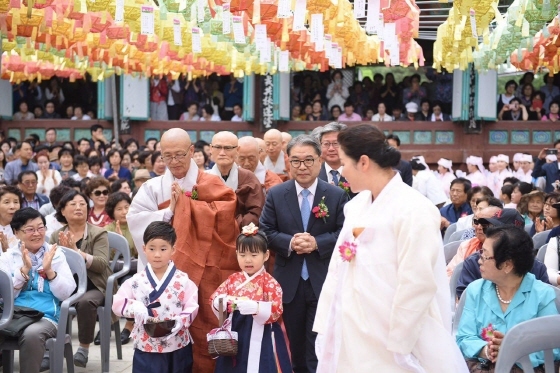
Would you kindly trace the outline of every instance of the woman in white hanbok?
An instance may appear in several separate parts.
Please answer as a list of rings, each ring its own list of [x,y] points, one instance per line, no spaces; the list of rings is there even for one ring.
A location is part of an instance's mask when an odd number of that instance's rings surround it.
[[[345,222],[337,242],[319,301],[314,327],[318,334],[316,349],[319,362],[317,373],[352,372],[427,372],[431,373],[450,372],[467,372],[467,367],[451,333],[450,297],[440,232],[440,213],[433,204],[403,182],[398,172],[392,170],[400,161],[400,153],[386,143],[384,133],[372,125],[360,125],[341,131],[338,137],[340,157],[344,165],[343,174],[350,184],[352,192],[361,192],[345,206]]]

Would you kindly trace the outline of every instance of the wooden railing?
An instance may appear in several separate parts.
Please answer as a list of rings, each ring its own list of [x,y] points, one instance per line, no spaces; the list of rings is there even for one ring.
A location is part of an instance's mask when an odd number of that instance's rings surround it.
[[[462,163],[468,155],[483,156],[486,163],[490,156],[501,153],[509,155],[519,152],[537,153],[541,148],[551,146],[554,141],[560,138],[560,125],[550,122],[499,122],[483,124],[481,134],[466,134],[462,125],[451,122],[368,122],[376,125],[387,133],[394,133],[400,137],[403,157],[407,159],[417,154],[423,154],[428,163],[435,163],[441,157],[449,158],[456,164]],[[159,138],[164,131],[170,128],[179,127],[188,131],[192,140],[203,139],[209,142],[214,134],[219,131],[232,131],[240,137],[248,135],[262,137],[262,133],[259,125],[246,122],[215,122],[146,121],[142,122],[131,122],[129,134],[119,135],[124,139],[132,137],[142,143],[149,137]],[[35,132],[43,140],[45,131],[49,127],[57,128],[57,141],[77,140],[83,137],[90,138],[89,127],[98,123],[104,127],[108,138],[112,138],[113,124],[106,121],[34,120],[32,121],[3,121],[1,127],[7,135],[20,140]],[[311,132],[314,128],[329,122],[305,122],[298,121],[279,124],[279,130],[289,132],[293,135]]]

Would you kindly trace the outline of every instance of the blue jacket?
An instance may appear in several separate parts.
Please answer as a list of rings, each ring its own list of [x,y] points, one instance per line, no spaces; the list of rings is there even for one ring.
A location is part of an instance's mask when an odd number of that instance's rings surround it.
[[[533,274],[527,273],[524,277],[519,288],[505,312],[501,308],[497,297],[495,285],[491,281],[480,279],[470,284],[466,292],[466,300],[459,324],[456,340],[459,347],[465,358],[477,358],[481,350],[487,343],[481,336],[482,329],[492,324],[493,328],[505,334],[514,326],[525,321],[540,317],[559,314],[555,304],[555,293],[551,286],[536,280]],[[533,367],[544,364],[544,352],[529,354]],[[554,349],[555,360],[560,360],[560,349]]]
[[[453,204],[449,204],[441,208],[440,211],[441,216],[447,219],[451,223],[456,223],[461,217],[466,216],[473,214],[472,208],[468,202],[465,202],[462,206],[461,204],[459,211],[455,211],[455,208]]]
[[[4,172],[4,179],[8,185],[12,185],[15,181],[16,182],[19,174],[24,171],[31,171],[35,172],[39,169],[36,163],[29,161],[25,167],[20,159],[15,160],[7,163]]]
[[[539,177],[544,176],[546,180],[546,184],[545,191],[547,193],[554,191],[553,183],[560,178],[560,174],[557,162],[550,163],[546,163],[546,160],[538,159],[535,163],[532,175],[535,179]]]
[[[469,284],[481,278],[480,267],[478,263],[481,255],[477,252],[476,252],[465,259],[461,273],[458,279],[456,290],[457,297],[460,298],[463,292]],[[541,262],[535,259],[533,266],[530,272],[535,275],[536,278],[544,283],[549,284],[549,279],[546,266]]]
[[[127,169],[122,167],[120,167],[118,174],[118,178],[121,179],[125,179],[129,181],[129,182],[132,181],[132,176],[131,172]],[[104,176],[107,180],[113,173],[113,169],[109,168],[108,168],[105,173]]]

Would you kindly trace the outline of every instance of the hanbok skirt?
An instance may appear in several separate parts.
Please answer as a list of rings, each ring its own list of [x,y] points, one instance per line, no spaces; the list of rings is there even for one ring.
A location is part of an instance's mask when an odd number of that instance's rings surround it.
[[[260,360],[258,372],[248,372],[248,363],[250,342],[253,320],[252,315],[241,315],[238,311],[234,311],[232,323],[232,330],[238,332],[238,353],[236,357],[218,357],[216,361],[215,373],[291,373],[292,369],[287,348],[282,330],[279,323],[265,324],[261,344]]]

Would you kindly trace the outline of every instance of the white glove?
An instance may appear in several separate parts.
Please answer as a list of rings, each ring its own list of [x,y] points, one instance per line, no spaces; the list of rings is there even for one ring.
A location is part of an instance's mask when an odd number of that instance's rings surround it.
[[[324,347],[324,338],[325,338],[324,334],[317,334],[316,340],[315,343],[315,351],[317,358],[321,358],[323,349]]]
[[[226,311],[227,311],[227,295],[223,294],[220,294],[215,297],[213,301],[213,306],[216,311],[219,311],[219,299],[223,299],[223,310]]]
[[[181,330],[183,326],[182,319],[179,317],[178,317],[174,319],[175,323],[175,325],[168,336],[167,335],[166,340],[168,340],[172,338]]]
[[[416,357],[412,354],[402,355],[404,354],[394,353],[394,358],[397,363],[401,368],[417,373],[426,373],[426,372]]]
[[[257,313],[259,307],[258,302],[251,300],[242,300],[236,303],[236,307],[242,315],[253,315]]]
[[[148,310],[141,302],[137,301],[132,304],[131,308],[131,312],[132,312],[135,319],[135,322],[139,324],[145,324],[149,317]]]

